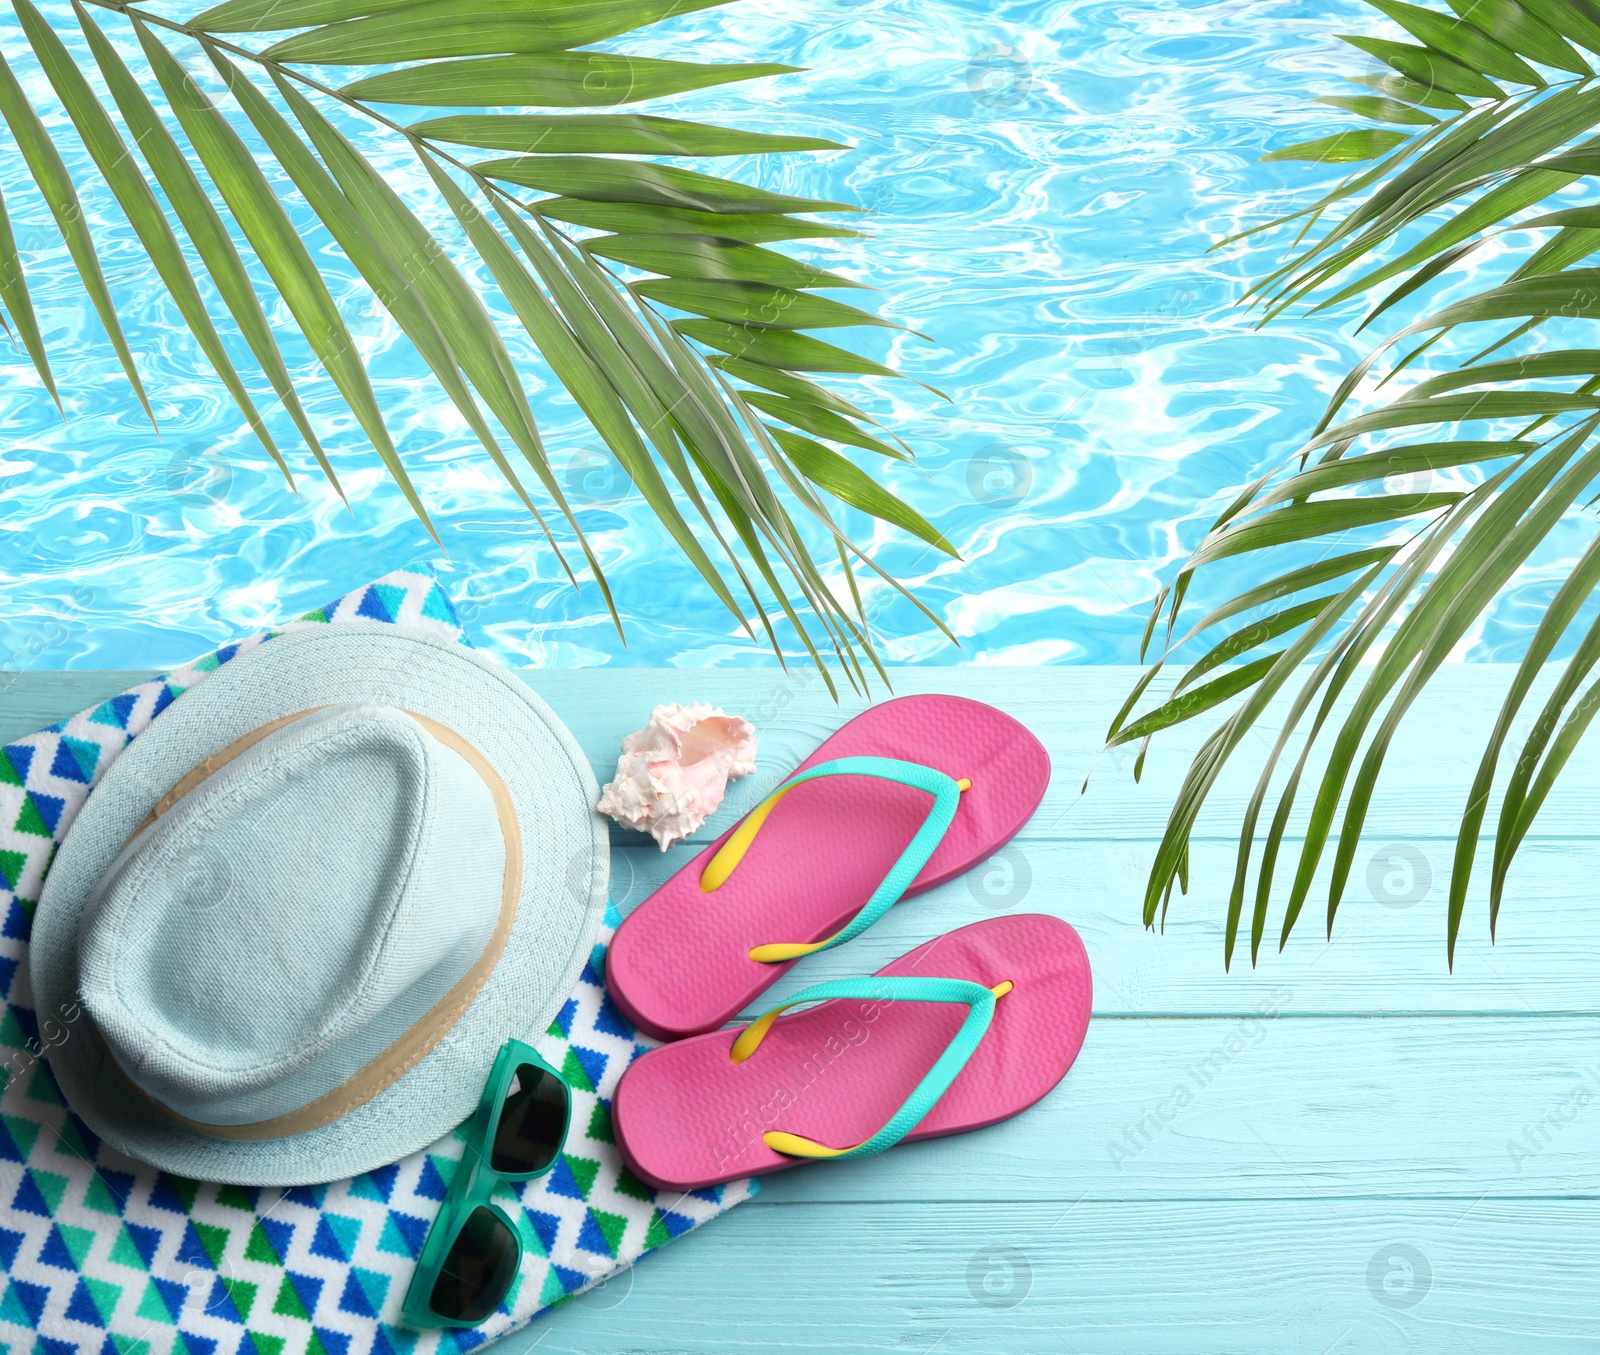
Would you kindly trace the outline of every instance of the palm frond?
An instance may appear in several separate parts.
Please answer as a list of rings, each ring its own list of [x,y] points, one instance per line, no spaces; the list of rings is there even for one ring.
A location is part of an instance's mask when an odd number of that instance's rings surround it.
[[[27,46],[195,341],[252,430],[294,487],[279,431],[251,390],[260,377],[334,488],[342,493],[247,271],[253,256],[384,466],[430,535],[439,536],[402,460],[329,282],[269,176],[282,175],[422,358],[440,389],[560,556],[545,510],[562,518],[621,631],[616,604],[557,474],[494,310],[510,313],[628,475],[675,545],[749,636],[760,628],[782,659],[774,606],[818,665],[830,650],[854,684],[878,667],[852,560],[885,577],[837,527],[829,500],[875,516],[953,554],[949,541],[841,449],[904,461],[911,452],[857,406],[800,372],[898,376],[890,367],[804,331],[902,326],[820,293],[864,284],[768,246],[794,240],[856,238],[863,232],[813,215],[856,211],[846,203],[781,194],[665,160],[840,150],[827,138],[769,134],[639,113],[629,107],[651,99],[795,70],[772,62],[703,64],[593,49],[659,21],[729,0],[229,0],[183,22],[121,0],[72,0],[79,32],[56,32],[31,0],[12,0]],[[155,416],[55,133],[0,54],[0,117],[61,232],[86,292],[147,415]],[[446,245],[329,117],[336,108],[383,128],[416,157],[466,240]],[[51,398],[61,401],[4,203],[0,201],[0,318],[21,342]],[[153,80],[141,83],[105,22],[134,39]],[[218,321],[234,325],[255,365],[243,369],[232,360]],[[397,105],[454,109],[406,124]],[[478,294],[466,266],[482,265],[497,295]],[[199,282],[203,273],[227,312],[213,316]],[[364,69],[341,87],[325,77],[345,65]]]
[[[1600,468],[1600,350],[1560,346],[1567,332],[1600,319],[1600,268],[1581,266],[1600,249],[1600,207],[1567,203],[1600,173],[1600,13],[1586,0],[1448,0],[1451,13],[1393,0],[1368,0],[1412,40],[1348,35],[1344,39],[1394,72],[1354,78],[1372,93],[1319,101],[1380,126],[1340,130],[1264,157],[1361,166],[1310,206],[1244,234],[1300,225],[1286,258],[1247,293],[1265,323],[1298,305],[1315,310],[1366,300],[1366,326],[1401,305],[1424,312],[1396,328],[1340,384],[1298,458],[1240,492],[1153,606],[1145,651],[1165,621],[1163,648],[1108,732],[1112,745],[1142,739],[1243,696],[1192,762],[1146,884],[1144,918],[1151,925],[1186,876],[1189,836],[1215,780],[1279,693],[1294,690],[1244,815],[1226,921],[1225,958],[1231,963],[1254,876],[1251,963],[1265,936],[1277,863],[1314,750],[1323,754],[1279,933],[1286,944],[1325,857],[1332,856],[1326,915],[1330,936],[1389,746],[1417,699],[1554,529],[1592,501]],[[1483,824],[1501,780],[1488,918],[1491,937],[1516,849],[1600,704],[1600,683],[1585,684],[1600,658],[1600,621],[1592,618],[1506,773],[1500,764],[1541,667],[1581,625],[1600,579],[1600,539],[1594,540],[1546,605],[1483,753],[1460,823],[1446,914],[1447,954],[1452,963]],[[1266,551],[1270,576],[1211,609],[1177,642],[1178,619],[1197,574]],[[1210,636],[1207,651],[1154,709],[1137,713],[1162,666],[1198,635]],[[1480,266],[1497,280],[1462,297],[1459,287]],[[1256,842],[1260,816],[1275,785],[1278,799],[1265,840]],[[1298,738],[1299,754],[1280,779],[1279,764]],[[1340,589],[1303,596],[1338,579]],[[1428,301],[1449,286],[1449,302]]]

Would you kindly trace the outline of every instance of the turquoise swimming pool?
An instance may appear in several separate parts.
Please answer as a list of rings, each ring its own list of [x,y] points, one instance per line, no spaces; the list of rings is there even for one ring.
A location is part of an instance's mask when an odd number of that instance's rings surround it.
[[[873,615],[890,662],[1023,664],[1133,661],[1148,602],[1233,488],[1298,447],[1331,387],[1360,350],[1349,317],[1288,321],[1259,334],[1233,304],[1259,258],[1206,252],[1217,238],[1271,216],[1319,175],[1305,166],[1255,163],[1264,150],[1328,130],[1328,112],[1308,101],[1364,59],[1332,40],[1362,12],[1354,0],[1116,0],[995,4],[985,0],[825,0],[816,4],[739,4],[667,21],[629,47],[646,54],[791,61],[807,73],[677,97],[653,111],[847,140],[854,150],[740,166],[741,178],[784,191],[856,201],[871,209],[874,238],[794,251],[881,287],[881,310],[931,335],[855,342],[951,396],[946,404],[911,383],[859,382],[859,400],[918,449],[920,465],[888,467],[884,478],[959,546],[959,564],[861,514],[845,514],[886,567],[912,582],[961,640],[952,647],[906,603],[886,600]],[[68,400],[68,420],[58,419],[21,353],[0,343],[0,667],[153,667],[175,663],[404,563],[438,559],[480,642],[513,661],[549,665],[765,665],[773,656],[740,636],[536,358],[522,354],[547,444],[615,588],[628,632],[623,648],[592,585],[575,593],[527,517],[399,333],[347,267],[341,298],[399,446],[440,526],[448,559],[431,544],[306,352],[285,348],[330,450],[355,506],[347,513],[300,449],[301,498],[290,494],[197,350],[88,160],[71,165],[108,254],[108,274],[157,409],[159,437],[145,421],[86,302],[63,245],[8,142],[0,179]],[[8,12],[0,21],[0,45],[47,117],[63,121]],[[1513,592],[1471,652],[1490,658],[1519,633]],[[366,130],[360,144],[410,184],[422,176],[405,150]],[[306,212],[306,238],[322,256],[337,252]],[[70,7],[51,1],[46,16],[71,29]]]

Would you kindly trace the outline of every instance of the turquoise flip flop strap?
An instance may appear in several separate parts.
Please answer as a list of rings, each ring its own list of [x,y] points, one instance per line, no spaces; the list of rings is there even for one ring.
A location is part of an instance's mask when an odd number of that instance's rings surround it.
[[[832,775],[866,775],[896,782],[933,794],[934,802],[922,825],[862,908],[844,929],[819,942],[765,944],[750,949],[749,957],[762,963],[779,963],[837,946],[855,938],[877,921],[900,898],[931,857],[953,821],[962,791],[970,788],[970,780],[957,780],[934,768],[890,758],[861,756],[835,759],[814,766],[788,779],[747,815],[707,865],[700,878],[700,888],[707,893],[721,887],[734,872],[768,816],[781,799],[798,785]]]
[[[779,1014],[797,1005],[837,998],[861,998],[881,1002],[902,1001],[964,1003],[970,1009],[960,1028],[921,1081],[887,1123],[867,1140],[849,1149],[836,1149],[796,1134],[774,1129],[763,1134],[763,1140],[771,1149],[791,1156],[834,1159],[860,1157],[878,1153],[900,1141],[920,1123],[967,1064],[990,1025],[997,1000],[1013,989],[1009,980],[991,989],[980,983],[957,979],[908,976],[876,976],[869,978],[832,981],[814,985],[758,1018],[739,1035],[729,1053],[734,1062],[743,1063],[755,1054]]]

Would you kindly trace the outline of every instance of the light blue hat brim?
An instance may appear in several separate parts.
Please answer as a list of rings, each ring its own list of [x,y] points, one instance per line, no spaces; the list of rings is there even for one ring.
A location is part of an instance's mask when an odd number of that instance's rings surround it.
[[[108,1144],[130,1156],[184,1177],[257,1186],[315,1184],[352,1176],[398,1160],[439,1139],[473,1112],[499,1047],[509,1038],[530,1039],[549,1027],[586,965],[603,919],[609,870],[608,831],[594,808],[599,790],[583,752],[554,714],[520,679],[455,643],[380,623],[350,623],[282,635],[229,663],[163,713],[115,762],[90,797],[55,856],[36,910],[29,960],[34,1001],[38,1010],[66,1010],[76,999],[79,926],[86,903],[117,854],[163,793],[202,760],[270,720],[314,707],[356,701],[378,702],[423,714],[455,730],[488,757],[512,794],[524,844],[523,888],[511,937],[494,971],[466,1014],[417,1066],[387,1089],[330,1125],[288,1137],[255,1141],[217,1138],[183,1127],[132,1093],[96,1035],[83,1024],[47,1057],[71,1108]]]

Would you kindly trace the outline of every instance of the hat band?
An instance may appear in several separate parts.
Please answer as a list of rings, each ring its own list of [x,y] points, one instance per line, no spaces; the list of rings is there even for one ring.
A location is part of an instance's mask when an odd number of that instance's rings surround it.
[[[414,711],[403,712],[461,757],[478,773],[492,794],[506,850],[501,907],[496,928],[477,961],[440,1001],[378,1055],[341,1084],[298,1110],[263,1121],[236,1125],[218,1125],[195,1121],[172,1109],[134,1082],[113,1056],[107,1060],[135,1092],[168,1118],[206,1135],[235,1140],[264,1140],[299,1134],[333,1122],[384,1091],[417,1064],[439,1043],[473,1002],[497,964],[511,934],[521,890],[523,855],[518,821],[508,789],[488,759],[456,731]],[[246,734],[194,767],[163,796],[131,836],[136,837],[210,776],[275,731],[326,707],[314,707],[277,719]]]

